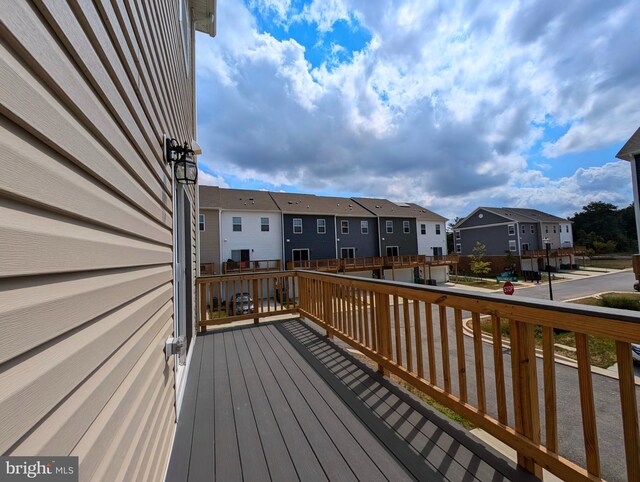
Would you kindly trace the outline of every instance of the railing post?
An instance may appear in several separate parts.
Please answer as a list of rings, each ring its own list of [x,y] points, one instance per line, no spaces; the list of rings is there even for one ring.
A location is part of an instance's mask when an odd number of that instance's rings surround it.
[[[375,308],[376,322],[375,324],[378,343],[379,354],[389,359],[391,358],[391,337],[390,314],[390,310],[389,295],[381,293],[375,293]],[[378,364],[378,371],[384,375],[388,375],[388,372],[382,364]]]
[[[328,325],[326,329],[326,335],[329,339],[333,339],[333,321],[332,298],[332,285],[329,281],[322,284],[323,288],[323,308],[324,322]]]
[[[258,278],[254,278],[252,281],[252,289],[253,293],[252,297],[254,301],[254,314],[257,314],[259,311],[257,304],[262,302],[262,300],[258,298]],[[254,324],[258,324],[259,322],[259,317],[255,317],[254,320]]]
[[[537,384],[534,328],[532,324],[510,320],[510,332],[514,406],[515,430],[536,444],[540,444],[540,427],[539,406]],[[517,463],[524,468],[538,477],[542,479],[542,468],[532,459],[524,456],[518,451],[517,458]]]

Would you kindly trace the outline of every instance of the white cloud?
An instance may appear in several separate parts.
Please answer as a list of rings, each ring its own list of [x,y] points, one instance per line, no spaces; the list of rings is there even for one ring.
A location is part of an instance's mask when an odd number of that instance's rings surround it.
[[[208,173],[202,170],[200,170],[198,174],[198,183],[201,185],[216,186],[226,188],[230,187],[226,182],[223,177],[219,176],[215,176]]]
[[[198,37],[198,98],[199,130],[204,152],[201,161],[216,174],[263,181],[275,186],[295,185],[301,190],[316,191],[324,189],[423,202],[448,212],[499,201],[505,205],[549,206],[551,212],[569,212],[595,196],[624,204],[629,197],[628,178],[617,164],[577,171],[574,176],[552,180],[553,164],[540,162],[535,170],[527,170],[526,157],[534,144],[544,138],[544,125],[568,126],[565,136],[545,143],[542,151],[549,159],[621,143],[636,129],[640,116],[640,63],[636,62],[640,33],[631,23],[640,13],[640,3],[631,1],[613,3],[585,0],[589,5],[548,0],[504,4],[500,2],[374,2],[362,0],[315,0],[298,11],[290,0],[255,0],[249,4],[259,13],[272,15],[290,27],[295,22],[316,27],[318,36],[329,38],[336,21],[357,23],[370,31],[372,40],[350,60],[337,65],[336,56],[346,44],[329,42],[328,64],[314,69],[306,59],[304,46],[294,40],[279,40],[258,30],[255,19],[241,1],[220,2],[217,38]]]

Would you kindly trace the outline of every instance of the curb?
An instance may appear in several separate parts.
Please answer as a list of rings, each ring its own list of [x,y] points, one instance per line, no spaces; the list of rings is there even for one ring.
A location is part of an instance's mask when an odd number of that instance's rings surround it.
[[[619,380],[618,372],[591,365],[591,372],[603,376],[613,379]],[[578,366],[576,361],[554,352],[554,362],[577,369]],[[467,318],[463,320],[463,333],[471,338],[475,338],[473,332],[466,324],[471,321],[471,318]],[[483,342],[493,345],[493,337],[487,334],[483,333],[481,335]],[[542,359],[543,357],[542,350],[536,347],[535,349],[536,357]],[[511,349],[509,341],[503,340],[502,345],[503,349]],[[634,375],[636,386],[640,386],[640,377]]]

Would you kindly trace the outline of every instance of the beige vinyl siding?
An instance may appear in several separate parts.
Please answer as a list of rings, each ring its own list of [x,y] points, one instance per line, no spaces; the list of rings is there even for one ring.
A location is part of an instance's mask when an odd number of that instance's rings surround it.
[[[199,213],[205,215],[205,231],[200,233],[200,263],[215,263],[215,268],[217,273],[221,273],[220,244],[219,210],[215,209],[201,209]]]
[[[175,422],[174,359],[164,360],[164,341],[173,333],[173,208],[171,170],[162,160],[163,133],[187,142],[195,138],[194,111],[194,74],[185,70],[178,2],[15,2],[0,11],[0,164],[4,167],[0,182],[0,438],[0,453],[7,455],[79,455],[81,480],[160,480],[166,466]],[[188,188],[192,209],[191,227],[193,270],[196,274],[197,215],[195,189]]]

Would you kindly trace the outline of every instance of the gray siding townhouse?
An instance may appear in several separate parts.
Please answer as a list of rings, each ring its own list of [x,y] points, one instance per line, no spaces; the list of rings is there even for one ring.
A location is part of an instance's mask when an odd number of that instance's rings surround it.
[[[196,148],[194,46],[196,29],[215,36],[214,0],[178,0],[161,2],[25,2],[6,2],[0,10],[0,141],[3,171],[0,181],[0,428],[0,454],[7,456],[78,456],[80,480],[163,480],[182,401],[189,352],[165,358],[165,342],[170,336],[192,338],[194,321],[198,196],[194,186],[176,183],[174,163],[165,162],[164,135]]]
[[[336,235],[335,215],[331,211],[332,207],[323,197],[314,195],[291,193],[280,193],[270,192],[271,196],[282,213],[282,249],[284,262],[308,260],[338,258]]]
[[[414,255],[418,254],[418,240],[416,230],[416,208],[406,203],[395,203],[385,199],[367,198],[352,198],[360,205],[376,216],[378,225],[379,251],[379,256],[391,256]]]
[[[550,243],[552,249],[573,246],[571,231],[571,222],[565,219],[533,209],[519,208],[496,208],[480,207],[461,220],[453,227],[454,233],[454,252],[464,255],[472,254],[473,248],[478,241],[486,245],[486,254],[496,256],[503,255],[508,251],[520,256],[524,251],[544,249],[546,241]]]
[[[331,197],[323,197],[328,206],[329,212],[335,216],[336,230],[337,254],[339,258],[357,258],[378,256],[378,229],[376,217],[353,200],[349,198]]]
[[[199,217],[198,219],[201,274],[220,274],[220,263],[221,257],[220,252],[220,188],[212,186],[199,186]]]

